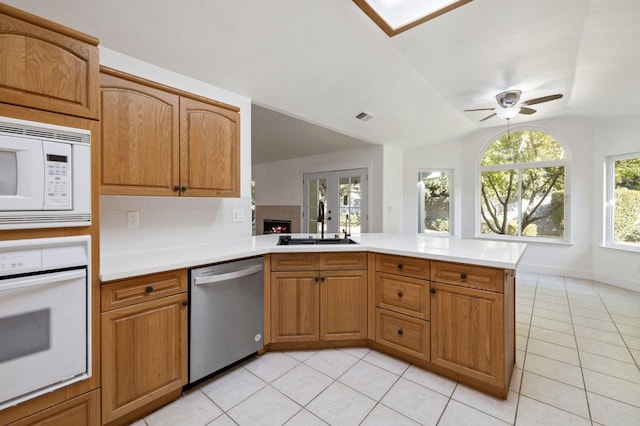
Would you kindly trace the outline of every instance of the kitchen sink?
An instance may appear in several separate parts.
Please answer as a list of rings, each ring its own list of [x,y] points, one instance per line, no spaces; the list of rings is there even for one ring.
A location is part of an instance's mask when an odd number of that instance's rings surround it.
[[[357,242],[349,238],[321,238],[321,239],[309,237],[305,238],[294,238],[290,236],[280,236],[277,245],[335,245],[354,244],[358,244]]]

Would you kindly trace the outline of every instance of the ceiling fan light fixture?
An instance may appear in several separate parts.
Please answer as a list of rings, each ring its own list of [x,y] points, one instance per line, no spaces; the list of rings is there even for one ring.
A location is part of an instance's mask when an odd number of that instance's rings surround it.
[[[517,116],[520,112],[521,108],[519,107],[510,107],[508,108],[496,109],[496,114],[501,118],[507,120],[509,120]]]

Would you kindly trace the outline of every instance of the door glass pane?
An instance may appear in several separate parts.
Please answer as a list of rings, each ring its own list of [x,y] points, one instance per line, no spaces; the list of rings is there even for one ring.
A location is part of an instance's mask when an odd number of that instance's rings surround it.
[[[315,233],[319,232],[318,220],[319,204],[321,202],[326,205],[327,180],[324,178],[317,179],[313,178],[308,180],[308,201],[307,212],[310,212],[304,217],[307,221],[308,229],[308,233]]]
[[[0,169],[3,173],[0,173],[0,195],[11,195],[15,196],[17,193],[17,157],[15,152],[5,151],[0,151]]]
[[[349,233],[361,233],[361,180],[360,176],[354,176],[350,177],[341,177],[339,183],[339,203],[340,207],[339,226],[340,233],[345,230]]]

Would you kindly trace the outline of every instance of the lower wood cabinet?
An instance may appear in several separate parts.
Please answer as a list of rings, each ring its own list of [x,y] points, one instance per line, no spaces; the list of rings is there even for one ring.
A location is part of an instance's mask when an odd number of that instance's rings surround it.
[[[365,339],[367,334],[367,284],[366,253],[304,253],[272,255],[271,292],[271,343],[289,343]],[[339,270],[345,264],[351,266],[354,270]]]
[[[165,404],[167,395],[179,396],[182,388],[187,382],[187,350],[188,322],[187,274],[186,269],[113,282],[102,286],[103,311],[101,320],[102,356],[102,424],[130,420],[130,415],[156,409],[158,400]]]
[[[12,426],[77,426],[100,425],[100,395],[98,390],[95,390],[64,402],[44,410],[8,425]]]
[[[448,284],[432,283],[434,292],[431,296],[431,363],[494,386],[503,386],[505,379],[504,363],[505,355],[503,294],[472,289]]]

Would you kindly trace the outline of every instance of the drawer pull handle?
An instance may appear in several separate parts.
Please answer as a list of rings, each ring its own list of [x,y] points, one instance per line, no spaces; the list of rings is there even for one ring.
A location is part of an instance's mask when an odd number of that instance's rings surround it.
[[[397,332],[398,335],[401,336],[403,335],[403,331],[402,329],[398,329]]]
[[[403,263],[402,265],[401,263],[397,265],[398,270],[399,269],[403,269]]]
[[[398,297],[401,298],[403,297],[403,293],[402,291],[398,291],[397,294]]]
[[[460,277],[462,280],[466,280],[467,278],[467,274],[463,273],[460,275]]]
[[[431,288],[430,291],[431,294],[435,294],[436,292],[437,291],[433,288]]]
[[[145,291],[146,293],[150,293],[153,292],[154,289],[153,286],[150,285],[145,287]]]

